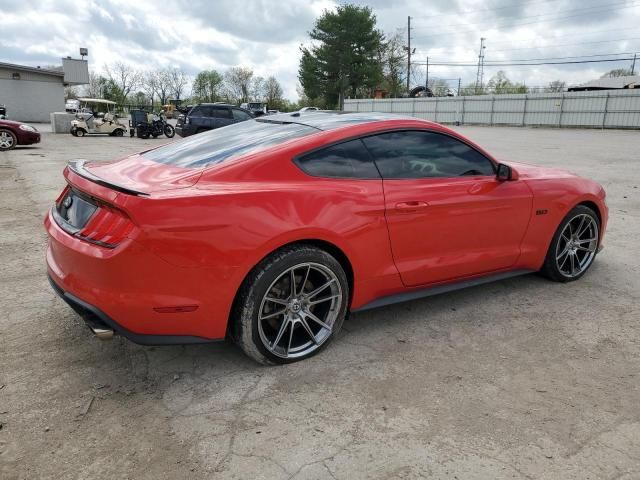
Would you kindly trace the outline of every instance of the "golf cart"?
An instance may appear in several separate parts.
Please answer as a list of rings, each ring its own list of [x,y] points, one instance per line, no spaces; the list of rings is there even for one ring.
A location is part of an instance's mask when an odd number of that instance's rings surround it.
[[[102,99],[80,98],[80,107],[75,115],[75,119],[71,121],[71,128],[70,133],[75,136],[82,137],[88,134],[104,134],[112,136],[123,136],[127,128],[127,126],[119,121],[118,117],[114,112],[116,102]],[[106,112],[97,112],[98,109],[106,110]]]

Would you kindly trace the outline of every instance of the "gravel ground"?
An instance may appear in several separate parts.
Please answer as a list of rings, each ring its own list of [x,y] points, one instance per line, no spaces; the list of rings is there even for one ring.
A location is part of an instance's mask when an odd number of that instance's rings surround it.
[[[531,275],[353,315],[328,350],[308,361],[283,367],[259,367],[230,344],[148,348],[118,338],[106,343],[93,338],[77,316],[51,290],[45,277],[43,216],[63,186],[62,169],[68,158],[110,159],[164,141],[43,134],[42,144],[0,154],[0,479],[194,478],[239,479],[411,479],[640,479],[640,189],[640,133],[631,131],[564,130],[462,127],[461,131],[502,158],[563,167],[598,180],[607,188],[611,218],[605,248],[588,274],[578,282],[562,285]]]

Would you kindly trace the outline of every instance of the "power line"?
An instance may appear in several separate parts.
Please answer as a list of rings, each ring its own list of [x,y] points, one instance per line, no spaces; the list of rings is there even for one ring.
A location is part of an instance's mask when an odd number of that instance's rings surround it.
[[[518,59],[491,60],[490,63],[497,64],[503,62],[524,62],[537,61],[560,60],[577,59],[590,58],[611,56],[632,55],[636,54],[637,52],[634,51],[630,52],[626,52],[614,53],[602,54],[582,55],[576,56],[554,57],[542,58]],[[418,59],[415,61],[425,61],[422,59]]]
[[[633,57],[628,57],[624,58],[610,59],[588,60],[574,61],[552,62],[526,63],[485,63],[482,65],[489,67],[514,66],[527,66],[550,65],[578,64],[612,62],[625,61],[629,61],[633,60]],[[477,63],[460,63],[438,62],[430,62],[430,65],[435,66],[465,67],[476,67]],[[422,65],[425,63],[418,62],[414,62],[414,64]]]

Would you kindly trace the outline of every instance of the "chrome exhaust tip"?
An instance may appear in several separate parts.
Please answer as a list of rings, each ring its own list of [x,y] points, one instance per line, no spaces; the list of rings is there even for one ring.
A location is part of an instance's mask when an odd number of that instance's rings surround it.
[[[113,329],[108,329],[97,327],[90,327],[91,330],[94,335],[98,338],[102,340],[109,340],[113,338],[114,334],[115,333]]]

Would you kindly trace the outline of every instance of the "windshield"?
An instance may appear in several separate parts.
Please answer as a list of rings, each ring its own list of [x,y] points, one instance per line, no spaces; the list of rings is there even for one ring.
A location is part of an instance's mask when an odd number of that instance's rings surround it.
[[[180,167],[191,168],[202,168],[250,153],[261,149],[278,145],[290,140],[312,134],[318,130],[309,126],[291,123],[289,124],[249,120],[195,135],[184,140],[177,141],[142,154],[144,158],[157,162]]]

